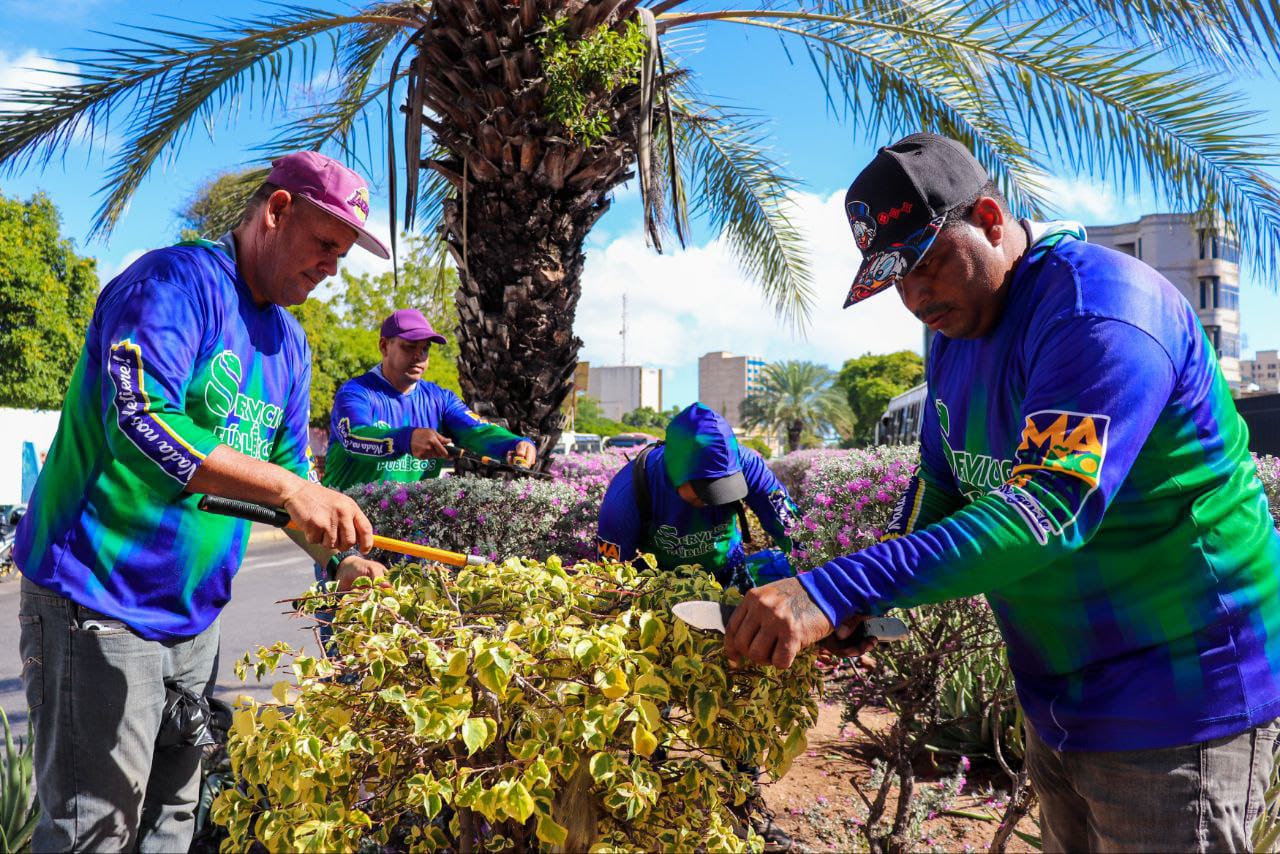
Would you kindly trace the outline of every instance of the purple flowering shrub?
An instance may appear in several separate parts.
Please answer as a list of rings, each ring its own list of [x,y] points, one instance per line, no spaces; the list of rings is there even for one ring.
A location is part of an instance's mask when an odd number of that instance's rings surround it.
[[[1254,455],[1259,477],[1262,483],[1267,496],[1270,512],[1277,528],[1280,528],[1280,458],[1268,455],[1258,455]]]
[[[505,480],[465,477],[448,477],[407,484],[388,482],[356,486],[347,492],[358,502],[379,534],[458,552],[480,555],[496,561],[515,556],[541,560],[557,554],[566,564],[595,557],[594,541],[598,509],[605,488],[597,482],[571,481]]]
[[[601,498],[612,477],[636,454],[625,455],[619,449],[598,453],[572,453],[552,457],[547,470],[559,482],[569,483],[584,494],[597,492]]]
[[[915,763],[926,751],[956,755],[966,767],[970,756],[996,760],[1009,774],[1014,795],[1010,804],[1024,805],[1029,790],[1021,764],[1021,741],[1017,727],[1011,676],[991,609],[982,597],[928,605],[894,613],[911,627],[907,640],[875,648],[876,668],[838,667],[835,675],[848,675],[837,690],[843,693],[846,723],[859,729],[883,759],[883,772],[863,799],[867,819],[857,826],[870,850],[908,850],[919,846],[922,823],[930,809],[925,795],[932,789],[915,785]],[[918,461],[916,446],[891,446],[849,451],[801,451],[770,462],[771,468],[787,486],[803,515],[793,533],[793,564],[803,570],[874,544],[883,533]],[[872,706],[890,710],[896,718],[891,728],[867,727],[859,719],[859,711]],[[908,794],[902,808],[889,810],[888,794],[893,789]]]
[[[918,453],[915,446],[887,446],[863,450],[830,451],[800,451],[770,463],[771,468],[784,482],[803,515],[793,532],[793,565],[806,569],[875,543],[881,535],[917,463]]]

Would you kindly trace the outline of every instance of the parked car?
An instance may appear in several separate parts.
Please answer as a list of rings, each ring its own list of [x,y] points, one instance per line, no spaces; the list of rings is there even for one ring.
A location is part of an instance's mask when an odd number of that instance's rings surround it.
[[[659,440],[658,437],[642,433],[624,433],[605,438],[602,444],[604,448],[640,448]]]
[[[564,431],[553,449],[554,454],[564,455],[570,452],[579,453],[599,453],[602,449],[601,437],[597,434]]]

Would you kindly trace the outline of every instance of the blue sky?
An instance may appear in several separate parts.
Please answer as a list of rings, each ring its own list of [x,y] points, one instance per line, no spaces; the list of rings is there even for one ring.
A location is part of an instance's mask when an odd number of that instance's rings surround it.
[[[867,139],[829,114],[806,59],[793,65],[774,39],[739,27],[712,25],[679,36],[669,49],[695,71],[700,88],[721,103],[758,111],[770,119],[774,153],[801,182],[795,218],[808,237],[815,278],[815,304],[807,336],[796,336],[777,323],[751,283],[742,278],[724,246],[700,228],[688,249],[659,256],[644,247],[634,189],[624,188],[591,235],[576,332],[584,339],[583,357],[600,364],[620,360],[622,294],[627,294],[629,311],[628,360],[663,367],[667,405],[688,403],[696,396],[696,359],[701,353],[720,349],[772,358],[806,358],[838,367],[843,358],[919,345],[919,326],[889,294],[843,313],[838,309],[857,260],[839,206],[845,185],[887,138]],[[62,212],[65,232],[84,253],[96,256],[104,280],[144,250],[171,243],[177,227],[175,212],[208,178],[252,158],[251,146],[267,141],[283,117],[257,104],[244,104],[231,122],[214,125],[212,137],[197,129],[174,161],[154,170],[109,240],[87,238],[109,163],[86,145],[74,146],[63,161],[0,179],[0,193],[25,197],[39,188],[49,194]],[[180,23],[159,18],[177,8],[171,3],[131,0],[126,4],[92,0],[0,0],[0,14],[7,23],[0,37],[0,89],[33,79],[28,68],[74,70],[78,48],[101,46],[110,39],[92,32],[126,24],[181,28]],[[1091,224],[1125,221],[1160,210],[1148,194],[1126,195],[1090,176],[1058,174],[1059,214]],[[1246,271],[1241,296],[1242,325],[1250,350],[1280,348],[1280,295]],[[1260,131],[1280,136],[1280,103],[1275,79],[1223,81],[1239,90],[1251,106],[1267,114]],[[234,17],[264,14],[266,4],[228,0],[218,5],[219,14]],[[376,211],[386,208],[383,167],[375,163],[370,175]],[[379,265],[358,250],[351,255],[352,270],[380,270]]]

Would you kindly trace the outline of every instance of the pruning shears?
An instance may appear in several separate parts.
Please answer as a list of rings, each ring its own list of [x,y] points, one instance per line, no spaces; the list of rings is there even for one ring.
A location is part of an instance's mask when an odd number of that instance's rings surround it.
[[[724,634],[737,606],[707,600],[683,601],[671,607],[676,618],[695,628],[706,631],[713,631]],[[908,635],[908,629],[901,620],[891,617],[867,618],[858,624],[852,636],[842,642],[843,646],[854,647],[869,639],[884,642],[899,641]]]
[[[510,472],[522,476],[548,480],[554,479],[551,474],[535,470],[525,465],[510,463],[484,455],[471,452],[450,443],[445,445],[446,450],[451,458],[458,459],[466,459],[482,465],[494,467],[502,471]]]
[[[301,531],[301,529],[284,510],[251,502],[204,494],[197,505],[201,510],[284,528]],[[400,554],[417,557],[456,567],[477,566],[485,565],[490,561],[477,555],[468,555],[374,534],[374,547]]]

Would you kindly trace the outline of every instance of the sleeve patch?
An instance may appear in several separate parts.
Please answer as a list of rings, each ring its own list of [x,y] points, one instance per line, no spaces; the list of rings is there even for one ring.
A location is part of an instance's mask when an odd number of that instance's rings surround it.
[[[620,556],[621,550],[618,544],[596,537],[597,556],[602,559],[616,561],[620,560]]]
[[[1109,415],[1089,414],[1058,410],[1044,410],[1027,415],[1013,470],[1015,481],[1018,475],[1040,470],[1065,473],[1084,481],[1091,489],[1097,487],[1106,455]]]
[[[141,347],[128,338],[110,346],[108,371],[115,389],[114,400],[119,428],[130,441],[169,476],[183,485],[187,484],[205,457],[170,428],[160,416],[151,411],[151,402],[145,389],[145,372]]]

